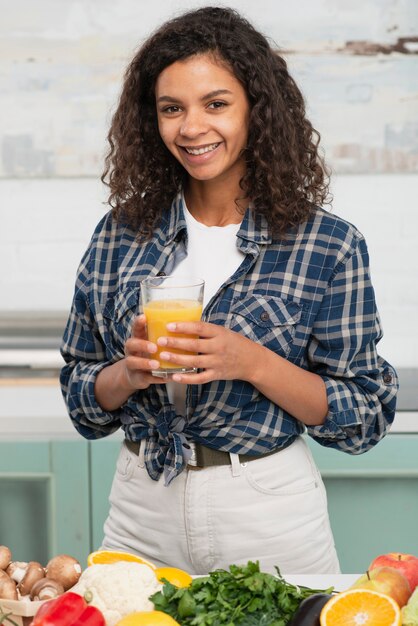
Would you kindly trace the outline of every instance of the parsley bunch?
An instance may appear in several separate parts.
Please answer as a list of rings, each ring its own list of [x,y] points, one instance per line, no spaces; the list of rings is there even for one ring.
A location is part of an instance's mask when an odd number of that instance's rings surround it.
[[[246,566],[231,565],[228,570],[217,570],[204,577],[195,578],[189,588],[178,588],[166,581],[161,591],[151,596],[155,609],[167,613],[183,626],[287,626],[302,601],[309,596],[319,592],[331,593],[332,589],[324,590],[315,590],[290,584],[282,578],[277,568],[277,576],[260,572],[259,563],[249,561]]]

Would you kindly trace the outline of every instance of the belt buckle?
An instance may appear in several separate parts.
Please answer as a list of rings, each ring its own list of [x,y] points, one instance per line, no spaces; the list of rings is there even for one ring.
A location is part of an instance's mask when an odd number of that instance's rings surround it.
[[[190,447],[191,452],[191,456],[189,460],[188,461],[187,465],[194,469],[198,469],[197,462],[196,447],[194,442],[187,441],[189,442],[187,442]]]

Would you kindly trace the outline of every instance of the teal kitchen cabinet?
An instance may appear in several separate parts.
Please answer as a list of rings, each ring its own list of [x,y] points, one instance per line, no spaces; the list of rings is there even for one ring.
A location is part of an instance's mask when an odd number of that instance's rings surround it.
[[[112,439],[103,439],[91,442],[91,507],[92,515],[91,519],[92,531],[92,549],[95,550],[100,548],[103,537],[103,525],[106,519],[108,513],[109,507],[108,499],[115,470],[117,459],[122,442]]]
[[[44,564],[56,553],[69,553],[83,562],[91,547],[89,465],[89,444],[85,441],[20,442],[0,442],[0,543],[11,547],[14,560],[35,560]]]
[[[11,546],[15,560],[37,560],[44,563],[55,553],[70,553],[84,563],[89,552],[100,547],[103,536],[103,526],[108,510],[108,499],[121,441],[110,438],[91,442],[80,440],[26,443],[0,442],[0,543]],[[418,553],[418,434],[390,434],[372,450],[363,455],[353,456],[320,446],[314,441],[307,439],[326,484],[331,522],[343,573],[357,573],[365,570],[372,558],[381,553],[395,551]]]
[[[356,573],[365,571],[373,558],[379,554],[398,551],[418,555],[418,434],[390,434],[373,449],[362,455],[348,455],[319,445],[310,439],[309,444],[326,485],[330,517],[343,573]]]

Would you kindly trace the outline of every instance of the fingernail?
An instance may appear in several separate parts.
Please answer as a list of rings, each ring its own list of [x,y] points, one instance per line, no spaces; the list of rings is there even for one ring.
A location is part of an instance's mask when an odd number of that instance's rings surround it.
[[[155,353],[157,350],[158,349],[156,345],[155,347],[155,344],[148,344],[148,352],[151,353]]]
[[[175,323],[168,323],[166,326],[166,328],[170,331],[175,331],[177,326],[177,324]]]
[[[161,352],[160,354],[160,358],[164,360],[169,360],[170,358],[170,353],[166,352]]]
[[[158,369],[160,364],[159,365],[159,361],[154,360],[150,360],[149,363],[150,367],[153,369]]]
[[[160,346],[166,346],[168,342],[167,343],[167,338],[163,337],[161,337],[157,339],[157,344]]]
[[[172,380],[175,382],[181,382],[182,378],[182,376],[178,374],[173,374],[172,376]]]

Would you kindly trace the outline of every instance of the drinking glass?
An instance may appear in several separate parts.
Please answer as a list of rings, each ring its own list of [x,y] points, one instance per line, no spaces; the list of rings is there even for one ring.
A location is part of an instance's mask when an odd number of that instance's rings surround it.
[[[189,335],[167,331],[166,324],[179,322],[200,321],[203,307],[204,281],[199,278],[182,278],[170,276],[165,276],[145,279],[141,283],[141,290],[143,310],[146,317],[147,325],[148,340],[156,344],[158,337],[197,338],[197,335]],[[153,376],[168,377],[175,372],[188,373],[196,372],[196,368],[185,367],[160,359],[160,352],[168,349],[158,346],[158,352],[151,357],[160,361],[160,368],[152,371]],[[170,348],[170,352],[180,354],[191,355],[197,353]]]

